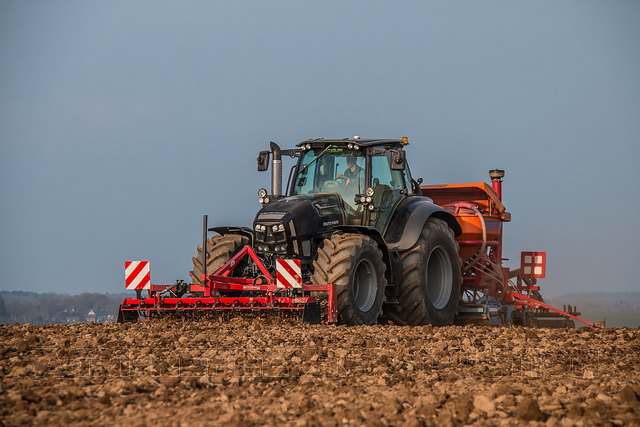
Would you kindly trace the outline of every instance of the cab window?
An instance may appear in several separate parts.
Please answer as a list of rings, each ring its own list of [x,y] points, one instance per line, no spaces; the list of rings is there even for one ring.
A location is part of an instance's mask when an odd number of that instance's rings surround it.
[[[370,217],[371,225],[378,229],[383,234],[389,219],[397,203],[403,198],[407,191],[405,176],[404,171],[391,170],[390,166],[392,153],[386,152],[387,153],[372,156],[372,172],[373,204],[375,208],[372,212]]]

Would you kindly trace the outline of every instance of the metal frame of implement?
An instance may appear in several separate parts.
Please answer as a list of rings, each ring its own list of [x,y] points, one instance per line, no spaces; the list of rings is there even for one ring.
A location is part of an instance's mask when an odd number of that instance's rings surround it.
[[[168,297],[162,295],[175,289],[177,285],[151,285],[148,298],[137,298],[125,299],[121,307],[121,312],[134,311],[147,316],[152,312],[173,311],[230,310],[304,310],[308,304],[320,303],[315,296],[296,296],[282,295],[282,292],[291,288],[278,288],[275,280],[250,246],[246,245],[223,266],[212,275],[202,274],[203,286],[191,285],[191,291],[204,293],[204,297]],[[305,292],[328,292],[328,310],[327,319],[328,323],[337,323],[337,315],[336,284],[311,285],[303,284],[301,290]],[[250,257],[263,274],[255,279],[230,276],[234,269],[245,256]],[[251,292],[254,296],[224,296],[224,292]]]

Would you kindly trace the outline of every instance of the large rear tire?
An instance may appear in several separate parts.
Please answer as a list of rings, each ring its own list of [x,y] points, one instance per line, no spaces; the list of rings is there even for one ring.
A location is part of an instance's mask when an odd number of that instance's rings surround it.
[[[206,260],[207,266],[207,274],[212,274],[220,268],[244,246],[249,243],[249,239],[245,236],[234,234],[227,234],[223,235],[217,235],[207,240],[207,256]],[[193,264],[193,270],[189,272],[192,284],[201,285],[201,276],[203,271],[202,264],[202,254],[203,250],[202,246],[197,246],[197,256],[192,258]]]
[[[376,242],[369,237],[358,234],[345,233],[332,235],[330,239],[325,239],[323,247],[318,249],[317,257],[314,263],[314,271],[312,279],[316,284],[326,284],[333,283],[337,285],[337,299],[338,323],[352,325],[375,325],[382,310],[387,282],[385,275],[386,266],[383,261],[381,252]]]
[[[389,306],[387,315],[395,324],[408,325],[418,325],[431,324],[435,326],[444,326],[452,324],[456,313],[460,295],[461,279],[461,261],[458,254],[459,245],[455,240],[453,231],[444,221],[432,217],[427,220],[416,244],[410,249],[401,254],[402,266],[402,275],[399,286],[398,304]]]

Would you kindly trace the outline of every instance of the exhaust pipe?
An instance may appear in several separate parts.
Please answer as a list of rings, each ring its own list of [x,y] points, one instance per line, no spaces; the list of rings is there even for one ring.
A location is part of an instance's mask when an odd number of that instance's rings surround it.
[[[505,175],[505,170],[495,169],[490,171],[489,170],[489,174],[492,182],[492,187],[497,194],[500,201],[502,201],[502,179]]]
[[[281,150],[279,146],[275,142],[271,141],[270,144],[270,149],[273,154],[272,166],[271,175],[271,192],[272,196],[276,197],[280,197],[282,192],[282,169]]]

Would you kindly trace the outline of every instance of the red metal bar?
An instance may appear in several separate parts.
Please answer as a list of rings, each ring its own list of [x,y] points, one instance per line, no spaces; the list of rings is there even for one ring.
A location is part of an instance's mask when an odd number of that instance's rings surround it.
[[[595,326],[594,323],[588,321],[572,315],[564,311],[555,308],[539,301],[516,292],[511,292],[513,299],[518,300],[523,304],[533,308],[545,308],[549,310],[553,311],[563,316],[565,316],[589,325],[591,326]]]
[[[477,246],[482,244],[482,240],[459,240],[457,241],[459,245],[470,246]],[[498,246],[499,242],[495,240],[491,240],[486,242],[486,246]]]
[[[154,293],[159,292],[163,292],[168,290],[171,288],[175,287],[175,283],[174,285],[156,285],[152,284],[151,283],[149,292]]]
[[[247,255],[251,257],[254,262],[259,268],[267,280],[270,284],[274,283],[270,273],[259,258],[252,249],[249,245],[246,245],[226,263],[222,267],[212,274],[212,276],[228,276],[235,268],[238,264],[238,260],[239,261]],[[202,280],[206,280],[203,274]]]
[[[204,296],[210,296],[210,288],[211,287],[192,284],[190,288],[191,292],[202,292],[206,295]]]
[[[325,285],[303,285],[303,289],[306,291],[328,291],[328,316],[327,323],[337,323],[337,288],[336,284],[327,284]]]

